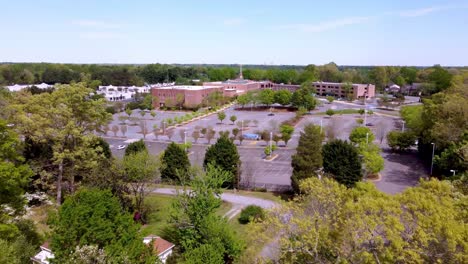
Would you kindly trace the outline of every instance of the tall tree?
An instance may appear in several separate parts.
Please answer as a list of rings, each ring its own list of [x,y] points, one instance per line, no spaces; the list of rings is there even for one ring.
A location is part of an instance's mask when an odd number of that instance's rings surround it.
[[[236,145],[226,136],[224,135],[219,138],[215,144],[209,147],[206,151],[204,161],[204,167],[207,168],[208,164],[213,164],[232,174],[230,178],[227,182],[226,180],[225,186],[231,188],[237,188],[240,180],[240,167],[241,163],[239,154]]]
[[[135,209],[140,212],[144,214],[144,200],[147,194],[147,189],[148,184],[156,182],[160,177],[160,169],[161,165],[158,158],[151,155],[145,151],[141,151],[124,156],[122,163],[123,171],[125,180],[129,186],[130,190],[134,197],[135,203]]]
[[[171,142],[167,147],[163,154],[161,159],[162,163],[161,173],[161,177],[166,180],[171,180],[177,182],[184,182],[189,180],[189,176],[190,162],[188,158],[187,153],[182,147],[173,142]]]
[[[318,171],[322,166],[322,142],[324,139],[324,135],[321,130],[320,126],[316,126],[312,124],[308,124],[310,125],[305,126],[303,132],[301,132],[297,148],[296,149],[296,154],[293,155],[291,164],[293,168],[293,170],[291,178],[291,182],[293,189],[296,193],[299,192],[299,182],[304,179],[316,176]]]
[[[225,181],[229,181],[231,177],[231,173],[227,171],[223,171],[220,167],[210,164],[206,168],[206,173],[200,173],[191,181],[189,186],[185,186],[183,191],[180,192],[173,204],[173,209],[171,212],[171,221],[179,238],[180,246],[186,260],[190,263],[199,263],[196,258],[201,257],[204,259],[222,259],[226,262],[230,263],[238,259],[243,248],[243,244],[224,218],[216,214],[216,209],[219,208],[222,202],[220,198],[222,191],[221,187]],[[214,247],[217,251],[209,250],[208,254],[206,247]],[[201,255],[202,252],[210,255]],[[190,187],[189,191],[186,187]]]
[[[62,185],[63,177],[66,176],[70,187],[70,192],[74,192],[74,184],[75,178],[82,168],[90,168],[96,165],[95,160],[100,158],[89,146],[95,137],[93,132],[98,130],[110,120],[110,116],[105,110],[106,103],[103,99],[93,100],[89,100],[89,94],[93,91],[80,83],[76,84],[56,86],[55,92],[49,93],[44,93],[32,96],[28,96],[17,99],[13,107],[17,111],[16,122],[23,135],[36,142],[51,142],[53,150],[53,161],[57,165],[56,180],[57,203],[60,204],[62,199]]]

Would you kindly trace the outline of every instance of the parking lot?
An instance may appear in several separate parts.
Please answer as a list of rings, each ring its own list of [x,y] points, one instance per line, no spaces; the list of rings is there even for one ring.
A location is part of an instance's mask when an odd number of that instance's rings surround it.
[[[272,161],[265,161],[263,152],[267,142],[251,140],[244,140],[240,146],[236,139],[242,163],[241,172],[241,180],[244,185],[251,187],[255,186],[272,190],[285,188],[290,185],[290,176],[292,172],[291,163],[291,157],[295,152],[301,132],[306,124],[312,123],[323,127],[325,133],[332,126],[336,138],[348,139],[350,131],[359,125],[357,119],[364,117],[358,114],[336,115],[331,117],[314,114],[325,111],[329,108],[338,109],[353,108],[346,105],[335,103],[329,104],[325,103],[309,115],[307,115],[296,125],[294,134],[286,147],[281,147],[274,153],[279,155]],[[211,127],[216,131],[230,131],[237,127],[236,122],[244,120],[244,133],[258,133],[263,130],[276,130],[282,122],[293,117],[296,113],[290,112],[276,112],[270,116],[268,111],[238,111],[231,107],[225,110],[226,118],[221,124],[216,113],[206,117],[175,128],[173,137],[169,140],[167,136],[159,136],[157,140],[153,134],[147,135],[146,142],[151,153],[158,156],[171,140],[183,144],[185,135],[187,141],[193,142],[192,133],[195,129]],[[385,137],[381,135],[394,129],[398,129],[398,118],[375,114],[367,116],[367,123],[372,123],[369,127],[376,136],[375,143],[385,150],[383,154],[385,161],[385,169],[382,173],[384,180],[376,184],[379,189],[391,193],[402,190],[407,186],[415,185],[418,181],[415,175],[424,174],[424,169],[420,166],[415,168],[415,173],[410,173],[411,165],[404,168],[406,174],[412,174],[407,177],[400,176],[397,172],[402,170],[402,162],[394,162],[397,156],[388,153],[388,148]],[[122,157],[125,150],[117,150],[117,145],[127,145],[126,140],[143,138],[138,126],[128,126],[126,137],[120,137],[106,138],[112,147],[114,155]],[[192,165],[202,166],[206,149],[209,145],[206,138],[200,138],[192,147],[189,155]],[[164,118],[172,117],[185,114],[183,113],[158,112],[154,120],[148,113],[145,117],[145,121],[150,125],[155,124],[159,125]],[[228,119],[234,114],[238,119],[234,124]],[[215,142],[218,136],[218,132],[211,143]],[[415,165],[414,157],[410,163]],[[136,112],[134,116],[140,116]],[[258,120],[257,124],[252,120]]]

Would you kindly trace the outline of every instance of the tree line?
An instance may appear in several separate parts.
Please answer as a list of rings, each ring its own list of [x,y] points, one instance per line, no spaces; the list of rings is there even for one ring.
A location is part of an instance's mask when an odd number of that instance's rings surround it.
[[[140,86],[146,83],[152,83],[175,82],[179,84],[198,84],[192,80],[207,81],[223,81],[229,79],[235,79],[239,74],[238,66],[233,65],[225,66],[201,65],[177,65],[159,64],[137,65],[112,65],[78,64],[26,63],[0,64],[0,85],[45,83],[52,84],[58,83],[67,84],[74,82],[87,82],[92,89],[100,85],[129,86],[133,85]],[[291,67],[283,66],[252,66],[244,69],[243,73],[244,79],[259,80],[269,80],[276,83],[295,84],[301,84],[307,81],[322,81],[342,83],[346,82],[357,83],[371,83],[376,84],[377,89],[381,91],[391,82],[401,86],[414,83],[425,83],[424,91],[428,94],[436,93],[449,87],[452,76],[467,70],[463,68],[444,68],[437,65],[432,67],[425,68],[390,66],[363,67],[339,66],[332,62],[324,65],[312,65]]]

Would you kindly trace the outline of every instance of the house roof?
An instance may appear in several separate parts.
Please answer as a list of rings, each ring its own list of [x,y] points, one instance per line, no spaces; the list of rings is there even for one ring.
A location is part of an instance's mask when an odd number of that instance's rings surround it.
[[[171,249],[175,246],[174,244],[157,236],[151,235],[149,236],[144,238],[144,241],[147,245],[150,241],[153,246],[154,250],[157,252],[158,256],[162,255],[162,254]]]

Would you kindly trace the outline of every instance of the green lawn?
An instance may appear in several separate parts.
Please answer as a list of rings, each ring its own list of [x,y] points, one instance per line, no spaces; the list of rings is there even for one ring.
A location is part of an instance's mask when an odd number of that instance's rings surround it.
[[[169,227],[168,223],[170,214],[171,206],[174,196],[165,195],[161,194],[149,194],[145,201],[152,211],[148,218],[148,223],[142,227],[142,234],[146,236],[150,234],[157,235],[162,234],[165,228]]]
[[[148,206],[152,209],[152,211],[148,218],[148,223],[142,227],[142,234],[146,236],[150,234],[157,235],[162,235],[170,225],[168,222],[170,217],[171,204],[175,197],[167,195],[159,194],[149,194],[145,201]],[[217,209],[217,214],[222,216],[231,209],[232,205],[229,203],[223,202],[221,206]]]
[[[357,109],[343,109],[339,110],[334,110],[334,114],[336,115],[345,114],[359,114],[359,110]],[[319,113],[314,113],[314,115],[326,115],[326,112],[317,112]]]
[[[32,210],[24,217],[31,220],[36,224],[36,225],[38,232],[42,235],[43,235],[47,236],[50,231],[51,231],[49,226],[47,225],[47,221],[49,214],[50,214],[57,211],[55,205],[50,205],[44,204],[44,205],[33,207],[29,210]]]

